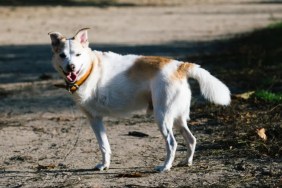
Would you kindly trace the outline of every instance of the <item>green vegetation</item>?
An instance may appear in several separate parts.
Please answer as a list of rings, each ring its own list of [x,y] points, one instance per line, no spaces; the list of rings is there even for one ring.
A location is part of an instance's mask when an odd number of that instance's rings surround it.
[[[255,95],[259,98],[269,102],[282,102],[282,93],[275,93],[264,90],[258,90],[260,91],[256,91]]]
[[[282,22],[275,22],[277,23],[270,24],[268,27],[268,29],[281,29],[282,27]]]

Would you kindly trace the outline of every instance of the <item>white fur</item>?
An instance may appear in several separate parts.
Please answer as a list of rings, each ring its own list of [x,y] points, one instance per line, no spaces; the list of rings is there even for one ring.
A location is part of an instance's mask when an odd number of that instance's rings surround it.
[[[204,96],[204,97],[210,101],[220,105],[229,105],[230,103],[230,92],[226,85],[225,85],[219,80],[215,77],[210,74],[209,72],[204,69],[200,68],[199,64],[192,69],[189,70],[188,75],[189,76],[195,79],[199,82],[200,86],[201,92]]]
[[[53,58],[53,64],[57,71],[64,77],[62,72],[69,63],[73,63],[77,67],[81,69],[78,79],[87,71],[92,63],[94,63],[94,67],[92,72],[88,78],[73,95],[75,100],[82,110],[87,116],[98,141],[103,157],[102,163],[96,166],[97,169],[102,170],[109,168],[110,162],[111,151],[105,129],[102,121],[104,116],[122,116],[137,110],[147,108],[148,104],[148,97],[151,97],[154,109],[153,114],[166,143],[167,155],[163,165],[156,167],[157,170],[161,172],[170,170],[175,156],[177,145],[172,129],[174,124],[179,129],[185,140],[187,145],[187,155],[185,160],[180,163],[180,165],[192,165],[192,162],[196,144],[196,139],[190,131],[187,125],[186,119],[189,119],[189,115],[191,95],[191,91],[187,81],[188,77],[192,77],[199,81],[201,90],[204,96],[211,101],[221,105],[228,105],[230,102],[230,93],[227,87],[221,82],[210,74],[205,70],[196,65],[191,68],[187,73],[187,77],[177,80],[172,79],[172,75],[183,62],[173,60],[164,66],[151,78],[132,79],[128,74],[128,70],[133,66],[136,60],[143,56],[131,55],[125,55],[125,56],[110,52],[91,51],[86,43],[80,44],[81,40],[76,38],[73,40],[66,40],[65,44],[60,52],[55,52]],[[58,32],[50,33],[52,41],[63,36],[58,33]],[[83,36],[83,42],[88,35],[78,32],[78,36]],[[64,59],[58,56],[63,52],[68,56]],[[78,53],[82,53],[78,58],[74,55]],[[80,32],[88,32],[84,30]],[[53,50],[57,46],[53,46]]]

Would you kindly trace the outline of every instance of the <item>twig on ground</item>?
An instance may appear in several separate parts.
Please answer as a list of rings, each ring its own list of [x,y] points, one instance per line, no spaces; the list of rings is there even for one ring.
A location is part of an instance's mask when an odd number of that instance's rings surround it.
[[[66,154],[63,160],[65,163],[66,159],[76,147],[80,136],[80,131],[81,133],[82,126],[79,126],[78,132],[76,134],[76,138],[73,144],[69,150]],[[74,110],[72,106],[72,115],[74,119]],[[81,120],[82,121],[81,119],[79,124],[81,124]]]

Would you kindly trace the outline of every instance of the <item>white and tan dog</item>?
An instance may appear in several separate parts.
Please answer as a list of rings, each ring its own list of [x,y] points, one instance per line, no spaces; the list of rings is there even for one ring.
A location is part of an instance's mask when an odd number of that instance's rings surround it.
[[[110,165],[111,150],[103,123],[103,116],[120,116],[138,110],[146,108],[152,111],[156,122],[165,141],[167,153],[164,165],[156,167],[156,170],[161,172],[170,170],[175,156],[177,145],[173,132],[174,125],[179,129],[184,138],[187,145],[187,155],[185,160],[179,164],[183,166],[188,165],[192,165],[193,156],[195,151],[196,139],[189,130],[186,120],[189,120],[189,115],[191,96],[191,92],[187,80],[190,77],[196,79],[199,83],[202,94],[210,101],[220,105],[228,105],[230,102],[230,90],[220,81],[198,65],[186,62],[179,61],[161,57],[130,55],[121,55],[110,52],[93,51],[89,48],[87,27],[77,32],[75,36],[71,38],[67,38],[58,32],[53,32],[49,33],[51,38],[53,54],[53,64],[55,68],[66,81],[66,88],[71,92],[74,99],[78,105],[87,116],[96,135],[103,158],[102,163],[95,167],[100,170],[108,169]]]

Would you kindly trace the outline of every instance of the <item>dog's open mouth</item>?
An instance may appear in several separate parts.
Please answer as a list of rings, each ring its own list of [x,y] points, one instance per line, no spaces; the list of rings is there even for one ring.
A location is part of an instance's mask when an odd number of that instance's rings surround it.
[[[75,72],[76,71],[66,72],[62,69],[64,74],[66,77],[66,81],[70,83],[72,83],[76,82],[79,74],[81,70],[82,66],[81,66],[79,70]]]
[[[80,71],[79,69],[77,72],[67,72],[69,73],[64,72],[65,75],[67,80],[69,83],[73,83],[77,81],[78,75]]]
[[[70,73],[65,73],[67,81],[71,83],[75,82],[76,81],[78,76],[78,72],[68,72]]]

